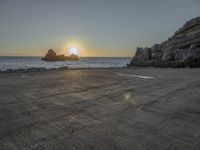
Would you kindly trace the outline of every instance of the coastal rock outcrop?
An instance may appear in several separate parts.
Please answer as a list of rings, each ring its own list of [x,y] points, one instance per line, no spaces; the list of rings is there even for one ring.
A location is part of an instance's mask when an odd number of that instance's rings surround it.
[[[49,49],[45,57],[42,58],[42,60],[47,61],[64,61],[69,60],[74,61],[78,61],[78,56],[74,54],[72,54],[69,56],[61,55],[57,55],[55,51],[51,49]]]
[[[141,66],[145,67],[149,66],[162,67],[200,67],[200,17],[197,17],[187,22],[177,31],[176,31],[174,35],[166,41],[160,44],[156,44],[154,45],[150,48],[137,48],[135,56],[134,56],[129,65],[130,66]]]

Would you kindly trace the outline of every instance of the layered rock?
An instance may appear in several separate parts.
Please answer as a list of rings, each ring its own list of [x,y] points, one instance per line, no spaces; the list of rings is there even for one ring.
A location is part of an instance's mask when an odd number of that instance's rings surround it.
[[[187,22],[177,31],[176,31],[174,35],[166,41],[160,44],[156,44],[150,48],[137,48],[137,49],[136,53],[131,62],[130,65],[135,66],[146,66],[167,67],[200,67],[200,17],[197,17]]]
[[[42,60],[47,61],[66,61],[67,60],[78,61],[78,56],[74,54],[72,54],[69,56],[61,55],[57,55],[55,51],[51,49],[49,49],[48,52],[44,58],[42,58]]]

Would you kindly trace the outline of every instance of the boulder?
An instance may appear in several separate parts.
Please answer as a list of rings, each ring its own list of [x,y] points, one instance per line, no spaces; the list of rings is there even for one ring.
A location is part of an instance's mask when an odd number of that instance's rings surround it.
[[[46,56],[41,59],[44,61],[64,61],[69,60],[74,61],[78,61],[78,56],[74,54],[70,55],[69,57],[64,55],[57,55],[55,51],[51,49],[49,49],[47,54],[45,55]]]
[[[78,60],[78,56],[74,54],[72,54],[67,58],[70,60]]]
[[[129,65],[130,66],[145,66],[166,67],[200,67],[200,17],[197,17],[185,23],[179,30],[175,32],[175,34],[166,41],[161,43],[162,44],[156,44],[154,45],[150,48],[137,48],[135,56],[134,56]]]
[[[56,56],[56,52],[54,50],[50,49],[49,48],[47,55],[46,53],[46,57],[51,58],[57,57]]]

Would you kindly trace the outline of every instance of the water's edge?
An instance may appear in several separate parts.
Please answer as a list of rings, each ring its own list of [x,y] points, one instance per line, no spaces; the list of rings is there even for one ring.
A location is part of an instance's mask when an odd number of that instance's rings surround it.
[[[92,68],[90,69],[103,68],[120,68],[127,67],[127,65],[130,61],[131,58],[123,57],[99,57],[93,58],[95,57],[80,58],[80,60],[78,61],[64,61],[50,62],[40,61],[42,60],[38,57],[0,57],[0,72],[4,72],[8,73],[15,72],[39,72],[47,70],[59,70],[76,68],[78,69],[82,69],[86,68],[87,69]]]
[[[128,68],[128,66],[124,66],[126,67],[110,67],[94,68],[69,68],[67,67],[53,68],[48,69],[44,68],[36,68],[20,69],[16,69],[12,70],[14,69],[2,70],[4,71],[0,70],[0,74],[7,73],[32,73],[36,72],[34,73],[40,72],[51,71],[55,71],[70,70],[88,70],[88,69],[92,70],[96,69],[94,70],[99,69],[113,69],[124,68]]]

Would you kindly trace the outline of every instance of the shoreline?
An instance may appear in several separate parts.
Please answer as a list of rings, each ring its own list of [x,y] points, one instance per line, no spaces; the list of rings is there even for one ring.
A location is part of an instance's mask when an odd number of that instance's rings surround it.
[[[64,67],[61,67],[57,68],[48,68],[50,69],[44,68],[36,68],[20,69],[9,69],[4,71],[0,70],[0,74],[3,73],[31,73],[35,72],[35,73],[39,72],[54,71],[70,70],[87,70],[102,69],[109,69],[107,70],[111,69],[115,69],[120,68],[118,69],[123,68],[130,68],[128,67],[105,67],[91,68],[93,67],[87,68],[74,68]]]
[[[154,67],[148,66],[150,67],[133,66],[128,66],[128,65],[124,67],[103,67],[91,68],[93,67],[85,68],[73,68],[65,67],[53,68],[49,68],[49,69],[41,67],[42,68],[35,68],[19,69],[12,69],[4,70],[0,70],[0,74],[9,73],[32,73],[54,71],[73,70],[99,70],[103,69],[107,70],[118,69],[127,69],[125,68],[134,69],[189,69],[191,70],[196,69],[200,69],[199,67],[192,68],[190,67],[177,67],[179,68],[173,67]]]

